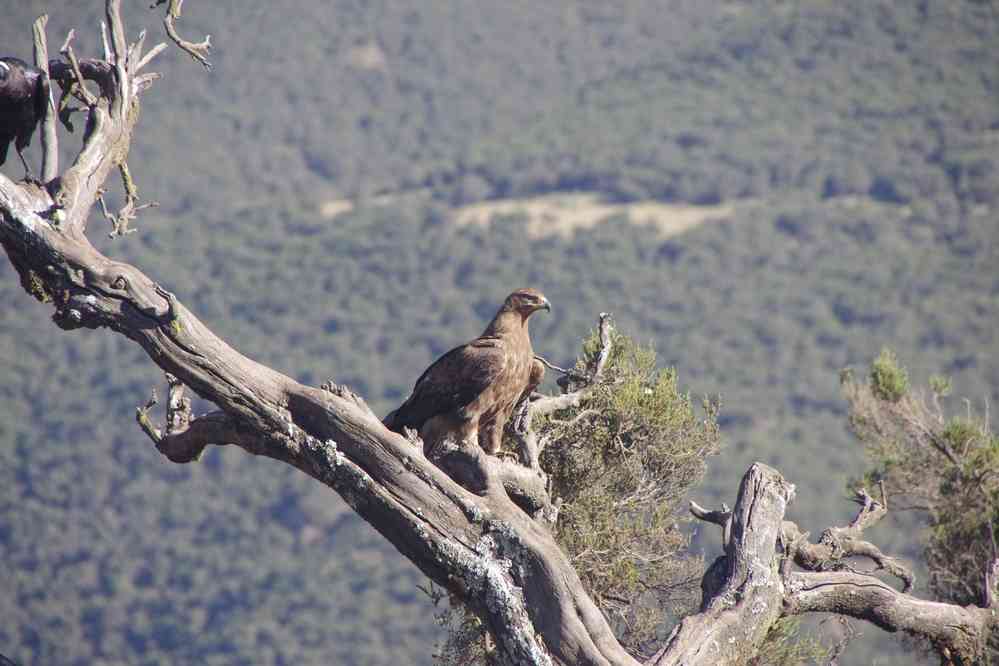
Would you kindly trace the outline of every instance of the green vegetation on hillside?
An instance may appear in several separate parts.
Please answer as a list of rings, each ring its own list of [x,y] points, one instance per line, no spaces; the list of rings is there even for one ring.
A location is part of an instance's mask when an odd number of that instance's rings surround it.
[[[312,385],[332,377],[357,389],[382,414],[401,400],[433,357],[478,334],[503,294],[521,284],[542,287],[555,309],[533,329],[536,350],[566,366],[600,311],[612,311],[620,329],[654,348],[694,395],[721,395],[722,455],[711,459],[699,502],[732,501],[740,474],[756,459],[775,465],[800,489],[790,515],[807,530],[848,519],[841,488],[865,463],[848,432],[837,376],[841,367],[866,365],[887,344],[909,361],[913,385],[941,371],[968,397],[999,402],[999,221],[999,19],[989,3],[791,2],[655,3],[431,3],[418,6],[352,2],[279,4],[191,1],[185,5],[184,31],[213,35],[215,71],[208,75],[177,51],[163,56],[163,78],[147,96],[130,164],[142,194],[163,204],[138,219],[139,233],[111,243],[95,214],[91,235],[110,255],[138,263],[241,351]],[[133,422],[133,411],[163,379],[135,348],[106,332],[62,334],[0,261],[0,565],[0,652],[21,663],[429,663],[436,633],[419,574],[331,494],[281,466],[222,449],[210,451],[198,465],[175,467],[156,455]],[[481,228],[450,225],[448,208],[456,203],[562,189],[589,189],[618,200],[645,198],[733,205],[731,217],[671,238],[619,218],[565,237],[529,238],[515,215]],[[55,7],[41,2],[14,3],[0,24],[4,54],[30,55],[30,23],[39,12],[50,11],[50,42],[75,25],[80,55],[97,54],[99,1],[78,0]],[[131,31],[159,26],[146,1],[125,3]],[[328,220],[316,213],[324,201],[354,197],[355,209]],[[911,539],[881,527],[880,544],[920,554]],[[881,648],[858,642],[843,659],[871,664]],[[3,172],[20,177],[16,159]]]

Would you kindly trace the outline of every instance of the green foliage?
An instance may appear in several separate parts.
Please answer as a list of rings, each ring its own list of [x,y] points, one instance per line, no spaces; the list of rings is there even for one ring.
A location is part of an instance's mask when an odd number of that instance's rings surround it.
[[[908,374],[905,368],[899,365],[895,353],[888,348],[884,348],[872,364],[870,375],[871,389],[875,396],[882,400],[897,402],[909,391],[909,383]]]
[[[798,666],[802,664],[825,664],[833,652],[813,636],[802,629],[800,618],[780,618],[773,626],[756,656],[749,662],[748,666]]]
[[[612,349],[601,382],[582,406],[559,413],[539,424],[539,436],[548,442],[541,463],[550,476],[553,494],[563,500],[557,527],[558,540],[569,554],[587,590],[610,617],[622,642],[638,654],[666,627],[668,614],[681,615],[696,606],[695,592],[701,568],[701,559],[682,554],[688,540],[678,527],[687,517],[681,500],[704,473],[707,457],[718,452],[717,402],[705,401],[698,412],[688,393],[680,392],[675,368],[659,369],[654,351],[615,331],[612,335]],[[600,342],[595,332],[583,345],[583,353],[575,366],[581,373],[594,366]]]
[[[894,358],[886,365],[883,354],[874,362],[869,385],[848,381],[843,386],[850,404],[851,423],[873,464],[863,479],[863,484],[884,483],[893,504],[916,508],[923,523],[922,550],[929,573],[929,588],[939,600],[965,605],[980,603],[984,593],[984,575],[994,555],[995,532],[999,527],[999,479],[993,472],[999,465],[999,439],[992,432],[987,420],[968,409],[966,416],[947,418],[939,399],[949,390],[949,382],[931,380],[930,400],[906,390],[892,401],[883,398],[884,374],[891,376],[899,366]],[[983,664],[999,659],[999,639],[993,636]]]
[[[939,375],[932,375],[929,380],[929,387],[933,394],[939,397],[945,397],[949,396],[952,390],[952,382],[950,378]]]

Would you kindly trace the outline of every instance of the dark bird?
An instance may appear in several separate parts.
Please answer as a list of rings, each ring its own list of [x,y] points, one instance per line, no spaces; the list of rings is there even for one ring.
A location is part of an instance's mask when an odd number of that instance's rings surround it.
[[[43,71],[15,57],[1,57],[0,62],[0,165],[4,164],[10,142],[14,141],[15,149],[25,168],[26,178],[31,179],[33,174],[23,155],[23,150],[29,145],[36,126],[43,116],[49,99],[49,88],[47,78]]]
[[[430,451],[443,439],[450,437],[459,442],[477,442],[487,453],[496,454],[500,448],[504,427],[521,397],[540,383],[545,367],[535,359],[528,332],[528,319],[536,310],[551,310],[550,302],[536,289],[520,289],[509,295],[481,336],[448,352],[432,364],[417,381],[409,398],[385,419],[385,426],[401,434],[406,427],[419,431],[426,451]]]

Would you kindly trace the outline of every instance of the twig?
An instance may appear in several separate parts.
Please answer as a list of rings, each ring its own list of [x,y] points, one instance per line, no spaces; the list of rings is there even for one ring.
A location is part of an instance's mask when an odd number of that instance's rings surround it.
[[[42,91],[47,99],[42,119],[41,145],[42,149],[42,163],[41,178],[44,183],[49,182],[58,175],[58,140],[55,122],[56,116],[54,103],[52,98],[46,31],[48,16],[43,14],[34,22],[33,29],[34,53],[35,66],[43,71]]]
[[[172,374],[164,373],[168,384],[168,396],[166,408],[166,424],[164,430],[154,427],[148,416],[149,410],[158,403],[158,396],[154,387],[149,400],[143,406],[137,408],[136,413],[137,422],[156,444],[160,445],[165,438],[175,435],[187,430],[192,420],[190,399],[184,395],[184,384]]]
[[[728,506],[723,504],[721,510],[710,510],[701,506],[694,501],[690,499],[689,506],[690,513],[700,520],[718,525],[723,529],[723,544],[728,544],[730,537],[732,513]]]
[[[87,89],[79,63],[73,50],[71,44],[75,36],[75,29],[70,29],[64,42],[59,52],[69,61],[74,75],[77,93],[81,100],[89,107],[95,106],[97,102],[97,97]]]
[[[112,239],[121,236],[133,233],[137,230],[129,227],[129,223],[136,218],[138,212],[147,208],[158,207],[158,202],[151,201],[138,205],[139,197],[137,188],[132,178],[126,162],[121,162],[118,166],[126,196],[126,203],[117,214],[111,213],[106,204],[104,197],[105,190],[99,191],[98,200],[103,215],[112,224],[112,229],[107,236]]]
[[[71,91],[72,86],[67,86],[62,88],[59,102],[57,106],[57,114],[59,120],[70,133],[74,133],[75,129],[72,123],[72,114],[78,112],[83,112],[87,109],[80,107],[71,106],[71,102],[74,97]]]
[[[600,347],[588,377],[581,377],[575,370],[564,371],[565,376],[572,380],[579,380],[582,385],[574,391],[568,391],[562,395],[542,397],[530,403],[530,418],[540,415],[542,416],[580,405],[584,397],[602,380],[604,371],[612,350],[612,319],[609,313],[602,312],[599,316],[598,326],[599,330]],[[559,384],[565,391],[568,385],[560,380]],[[539,358],[541,362],[552,366]]]
[[[898,559],[884,554],[877,546],[861,538],[863,531],[871,527],[887,514],[887,504],[877,502],[863,489],[859,489],[852,500],[863,506],[847,527],[831,527],[824,530],[817,544],[809,543],[795,523],[784,520],[782,531],[785,542],[794,545],[790,554],[798,566],[809,571],[845,570],[864,575],[869,573],[855,571],[848,566],[846,561],[852,557],[864,557],[876,564],[876,569],[885,571],[903,582],[903,593],[911,590],[915,580],[914,573]],[[881,487],[882,497],[886,493]]]
[[[161,42],[152,48],[149,52],[142,56],[132,69],[133,73],[137,73],[168,46],[166,44]]]
[[[133,88],[134,94],[139,94],[145,91],[153,82],[162,76],[158,73],[152,72],[150,73],[142,74],[133,78]]]
[[[605,366],[609,358],[612,346],[611,342],[612,324],[612,317],[610,313],[604,312],[599,313],[599,327],[600,349],[596,361],[593,373],[593,382],[598,381],[602,375]]]
[[[548,440],[536,436],[532,428],[534,416],[542,416],[573,407],[578,407],[585,396],[600,381],[611,347],[611,319],[609,313],[599,313],[599,326],[601,346],[593,370],[588,376],[571,369],[562,368],[537,355],[533,357],[543,365],[562,374],[558,384],[565,390],[570,382],[579,382],[580,387],[573,391],[554,396],[545,396],[538,394],[523,397],[517,406],[511,424],[511,429],[519,440],[519,458],[524,465],[536,470],[540,471],[539,458]]]
[[[136,420],[139,425],[155,444],[159,444],[162,439],[162,434],[160,430],[154,426],[149,418],[148,413],[151,408],[158,404],[158,397],[156,389],[152,388],[150,399],[142,406],[136,408]]]
[[[138,58],[141,57],[147,33],[145,29],[140,30],[137,40],[130,45],[129,44],[126,60],[126,66],[131,72],[135,73],[135,66]]]
[[[211,445],[224,445],[232,443],[252,449],[253,445],[231,417],[221,411],[214,411],[196,418],[192,417],[191,402],[184,394],[185,388],[184,383],[170,373],[165,373],[169,388],[166,409],[166,425],[161,429],[152,424],[148,411],[159,402],[154,388],[148,402],[136,409],[136,419],[140,427],[155,444],[158,450],[174,463],[187,463],[199,460],[205,449]]]
[[[112,64],[116,66],[120,75],[124,75],[127,71],[125,70],[127,51],[127,45],[124,25],[121,16],[120,10],[121,0],[107,0],[105,7],[105,15],[110,31],[110,45],[114,60]]]
[[[724,527],[731,518],[731,512],[725,504],[721,510],[710,510],[699,505],[696,501],[690,500],[690,511],[694,516],[700,520],[713,523]]]
[[[170,373],[164,373],[168,386],[167,419],[167,435],[172,434],[188,427],[192,419],[191,402],[184,394],[185,387],[182,381]]]
[[[535,353],[535,358],[548,368],[560,373],[568,375],[575,372],[571,369],[568,369],[560,367],[550,362],[543,357]]]
[[[212,64],[206,58],[211,49],[211,36],[207,34],[203,41],[195,43],[183,39],[176,30],[175,22],[181,18],[183,0],[157,0],[150,8],[152,9],[164,4],[168,4],[167,10],[164,20],[164,26],[168,36],[179,47],[204,66],[208,70],[212,70]]]
[[[107,25],[105,21],[101,21],[100,26],[103,51],[105,61],[111,64],[115,64],[114,56],[113,56],[108,38]]]

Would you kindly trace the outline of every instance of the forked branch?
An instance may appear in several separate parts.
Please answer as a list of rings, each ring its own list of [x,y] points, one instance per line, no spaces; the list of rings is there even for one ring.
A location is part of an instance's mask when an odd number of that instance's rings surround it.
[[[202,42],[190,42],[180,36],[176,28],[176,23],[181,17],[184,0],[156,0],[151,9],[164,4],[168,5],[164,20],[164,26],[168,35],[173,42],[208,70],[212,70],[212,64],[207,60],[207,56],[211,49],[211,36],[207,35]]]
[[[897,559],[885,555],[874,545],[860,538],[862,532],[879,521],[888,511],[883,487],[880,501],[876,501],[864,490],[859,490],[853,500],[862,506],[848,526],[827,528],[817,544],[808,543],[808,535],[781,515],[769,515],[766,521],[779,520],[778,542],[784,552],[775,552],[774,559],[782,561],[778,578],[771,582],[774,595],[768,603],[779,605],[783,616],[812,612],[825,612],[869,621],[890,632],[903,631],[928,639],[945,658],[943,663],[954,666],[968,666],[979,663],[986,641],[996,622],[996,573],[999,565],[994,562],[987,578],[987,605],[983,609],[922,600],[908,594],[913,582],[912,572]],[[714,599],[725,594],[725,581],[731,558],[740,557],[737,542],[739,530],[738,504],[734,512],[710,511],[692,503],[691,512],[699,519],[731,528],[725,539],[725,557],[719,559],[707,572],[702,587],[706,595],[703,603],[709,608]],[[848,560],[859,557],[867,558],[876,565],[875,571],[885,571],[901,581],[904,590],[898,591],[869,572],[854,570]],[[792,563],[804,571],[792,570]]]
[[[880,502],[874,500],[865,489],[859,489],[852,500],[862,506],[848,527],[830,527],[823,532],[817,544],[808,543],[807,536],[793,522],[785,521],[782,530],[784,542],[788,545],[789,555],[799,567],[812,571],[843,570],[853,571],[850,562],[851,558],[865,558],[873,562],[877,571],[885,571],[903,582],[903,592],[910,591],[914,583],[914,575],[911,569],[896,558],[885,555],[877,546],[861,538],[863,531],[880,521],[887,514],[887,499],[882,485]]]
[[[538,439],[532,427],[534,418],[538,416],[547,416],[558,411],[580,406],[587,396],[598,387],[603,379],[605,368],[613,347],[612,336],[613,326],[611,314],[602,311],[598,318],[598,332],[600,344],[597,353],[586,374],[582,375],[574,369],[564,369],[554,365],[540,357],[535,357],[544,365],[561,373],[558,383],[563,388],[563,393],[555,396],[548,396],[537,394],[526,396],[516,410],[512,425],[512,429],[520,444],[519,456],[522,464],[541,474],[540,457],[546,443]]]
[[[159,401],[155,389],[147,402],[136,410],[136,419],[142,429],[156,445],[157,449],[172,462],[185,463],[197,461],[209,445],[239,444],[245,447],[250,445],[252,438],[248,438],[246,431],[239,428],[236,422],[222,411],[214,411],[199,417],[192,416],[190,399],[185,395],[183,383],[167,372],[168,396],[166,408],[166,425],[162,429],[153,425],[149,412]]]
[[[72,43],[75,37],[75,29],[71,29],[68,33],[60,50],[61,55],[68,60],[74,79],[71,89],[74,95],[78,97],[87,107],[93,107],[97,102],[97,97],[87,88],[84,76],[79,62],[72,47]]]
[[[108,208],[104,198],[104,190],[99,190],[98,200],[102,213],[112,226],[112,230],[108,233],[109,239],[133,233],[137,230],[129,227],[130,222],[136,218],[139,211],[153,207],[158,207],[158,202],[152,201],[140,204],[137,188],[132,178],[126,162],[120,162],[119,168],[126,199],[124,205],[117,214],[111,212]]]

